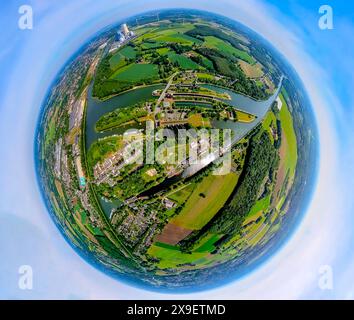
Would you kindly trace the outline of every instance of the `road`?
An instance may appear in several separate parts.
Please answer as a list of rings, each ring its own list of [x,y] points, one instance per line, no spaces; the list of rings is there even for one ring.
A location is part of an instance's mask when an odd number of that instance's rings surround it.
[[[165,97],[168,90],[172,84],[173,82],[174,77],[180,72],[177,72],[173,74],[170,79],[165,88],[161,94],[156,104],[155,109],[156,110]]]

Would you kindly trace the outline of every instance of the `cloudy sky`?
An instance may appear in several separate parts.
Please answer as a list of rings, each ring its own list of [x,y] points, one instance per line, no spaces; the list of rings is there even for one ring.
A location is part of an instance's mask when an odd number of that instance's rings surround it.
[[[18,29],[18,8],[24,1],[1,1],[0,34],[0,144],[2,148],[0,159],[0,298],[113,299],[155,299],[174,298],[185,299],[306,298],[354,298],[354,231],[354,199],[352,195],[354,184],[354,94],[354,58],[354,3],[336,0],[324,2],[316,0],[312,1],[256,0],[219,0],[214,4],[204,1],[174,1],[80,0],[28,0],[34,11],[34,27],[31,31]],[[312,102],[320,134],[320,168],[316,190],[308,212],[292,237],[277,253],[259,268],[241,279],[219,289],[186,295],[165,295],[134,288],[114,280],[92,267],[76,254],[65,241],[52,222],[41,200],[35,176],[33,157],[34,133],[41,105],[48,88],[58,71],[77,49],[98,30],[118,20],[140,12],[165,7],[196,8],[216,12],[237,20],[254,30],[270,41],[292,64],[302,79]],[[322,30],[318,27],[319,9],[325,3],[333,8],[334,30]],[[21,290],[18,285],[20,265],[30,265],[33,270],[33,290]],[[330,270],[333,276],[333,288],[324,290],[321,285],[321,273]]]

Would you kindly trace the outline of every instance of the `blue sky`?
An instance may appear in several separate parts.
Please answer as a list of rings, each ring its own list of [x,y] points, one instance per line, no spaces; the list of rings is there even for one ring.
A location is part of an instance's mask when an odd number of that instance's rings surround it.
[[[353,166],[354,112],[353,80],[354,60],[354,3],[343,1],[333,1],[220,0],[214,4],[208,1],[171,1],[83,0],[35,0],[26,2],[34,7],[34,30],[22,31],[17,28],[18,10],[23,1],[1,2],[0,37],[0,85],[0,144],[4,151],[0,158],[1,195],[0,208],[0,298],[82,298],[135,299],[154,298],[158,299],[169,298],[240,298],[354,298],[353,218],[354,201],[352,195],[354,170]],[[163,295],[130,287],[108,277],[92,267],[79,257],[64,240],[50,219],[41,200],[35,177],[33,158],[33,138],[40,108],[47,89],[61,67],[82,44],[101,28],[132,14],[163,7],[192,7],[216,12],[237,20],[264,36],[282,53],[295,68],[304,82],[312,102],[320,133],[320,164],[318,184],[310,207],[297,231],[281,250],[259,268],[245,277],[224,287],[191,295]],[[318,8],[323,4],[332,5],[334,12],[334,30],[323,31],[318,28]],[[34,273],[34,290],[24,291],[18,288],[18,267],[25,264],[32,265]],[[333,290],[321,290],[318,285],[319,270],[322,265],[330,265],[333,271]]]

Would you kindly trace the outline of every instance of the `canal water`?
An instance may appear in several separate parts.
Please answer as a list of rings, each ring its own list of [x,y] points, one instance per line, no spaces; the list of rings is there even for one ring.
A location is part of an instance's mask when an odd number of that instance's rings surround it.
[[[152,94],[154,90],[163,89],[164,85],[159,84],[133,90],[111,98],[105,101],[100,101],[92,97],[92,83],[88,92],[88,100],[86,124],[86,148],[88,150],[92,143],[97,139],[118,134],[122,134],[129,129],[138,129],[143,128],[136,124],[129,126],[123,126],[117,129],[102,133],[95,132],[95,124],[103,115],[116,109],[130,106],[153,98]],[[243,123],[231,121],[217,120],[213,120],[212,124],[214,128],[223,129],[230,129],[234,132],[232,144],[234,144],[246,135],[261,122],[269,109],[278,96],[282,85],[282,80],[279,86],[275,93],[269,99],[262,101],[257,101],[253,99],[226,89],[211,85],[201,85],[204,87],[222,93],[230,94],[231,100],[225,100],[225,102],[235,107],[236,109],[250,113],[258,117],[251,123]],[[208,164],[203,164],[190,166],[183,173],[183,177],[187,177],[192,175]],[[113,208],[117,208],[118,204],[108,202],[101,199],[101,204],[108,217]],[[209,163],[215,160],[211,158]]]
[[[87,150],[93,142],[98,139],[116,134],[121,134],[133,127],[123,126],[114,130],[102,133],[97,133],[95,130],[95,123],[105,114],[120,108],[131,106],[137,103],[153,98],[152,93],[155,90],[164,88],[164,86],[159,84],[133,90],[111,98],[105,101],[100,101],[92,97],[92,84],[88,93],[88,104],[86,124],[86,145]],[[223,93],[225,92],[230,95],[231,100],[225,100],[225,102],[240,110],[256,115],[257,119],[251,123],[244,123],[229,121],[217,120],[213,120],[213,126],[222,129],[232,129],[235,133],[235,138],[237,141],[258,124],[262,120],[269,109],[278,96],[281,84],[278,89],[269,99],[262,101],[258,101],[226,89],[211,85],[204,85],[202,86],[218,92]],[[140,129],[139,125],[135,124],[132,126],[136,129]]]
[[[98,139],[116,134],[121,134],[132,127],[128,126],[123,126],[117,129],[109,131],[102,133],[97,133],[95,130],[95,125],[98,120],[104,115],[109,112],[113,111],[119,108],[127,107],[153,98],[152,92],[157,89],[161,89],[165,86],[159,84],[133,90],[111,98],[105,101],[101,101],[92,97],[92,83],[88,92],[88,100],[86,124],[86,145],[87,151],[92,143]],[[134,125],[134,129],[141,129],[135,123]]]

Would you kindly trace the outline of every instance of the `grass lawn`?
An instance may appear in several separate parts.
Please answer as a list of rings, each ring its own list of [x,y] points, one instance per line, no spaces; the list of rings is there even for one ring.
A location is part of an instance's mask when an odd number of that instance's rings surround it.
[[[252,122],[254,121],[256,117],[254,115],[244,112],[237,110],[236,111],[237,119],[239,122],[248,123]]]
[[[231,174],[219,176],[211,174],[203,179],[195,188],[192,194],[186,203],[185,206],[179,215],[171,220],[171,222],[181,227],[194,230],[200,230],[222,207],[231,194],[237,183],[239,175],[233,173],[229,173]],[[202,193],[205,197],[201,196]]]
[[[186,32],[193,29],[195,27],[191,24],[186,24],[186,25],[175,27],[177,28],[159,28],[156,32],[152,31],[144,34],[141,39],[142,42],[146,39],[153,40],[157,42],[164,43],[168,42],[171,43],[178,43],[182,44],[191,45],[194,43],[200,44],[202,41],[184,34]]]
[[[148,182],[155,181],[159,176],[158,171],[157,173],[156,169],[147,167],[148,168],[144,168],[144,169],[141,175],[142,175],[142,179],[146,182]]]
[[[217,38],[213,36],[207,36],[204,43],[207,47],[219,50],[222,52],[225,52],[235,56],[249,63],[249,64],[253,64],[256,62],[254,58],[247,53],[246,51],[242,51],[238,49],[237,49],[227,42],[226,42],[221,39]]]
[[[158,76],[158,68],[156,65],[148,64],[131,64],[118,70],[111,76],[111,79],[130,82],[137,82],[152,79],[156,79]]]
[[[153,30],[157,28],[156,27],[152,27],[148,26],[150,27],[142,27],[134,28],[133,31],[137,34],[135,35],[140,36],[145,33],[153,31]]]
[[[182,44],[191,45],[194,43],[198,43],[197,44],[201,43],[201,41],[197,39],[190,37],[187,35],[180,33],[171,33],[173,34],[168,33],[170,34],[165,34],[157,37],[154,39],[158,42],[178,43]]]

